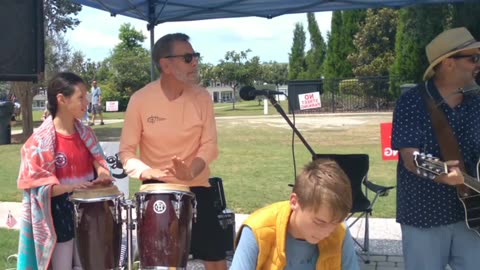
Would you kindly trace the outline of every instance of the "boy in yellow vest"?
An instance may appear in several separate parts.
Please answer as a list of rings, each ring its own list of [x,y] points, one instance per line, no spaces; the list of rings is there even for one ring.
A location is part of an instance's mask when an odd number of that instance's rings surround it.
[[[343,222],[350,211],[352,204],[351,186],[347,176],[334,160],[319,159],[309,163],[296,178],[294,187],[289,201],[278,202],[258,210],[248,217],[238,232],[235,253],[230,270],[291,270],[295,269],[310,270],[318,269],[333,270],[339,269],[348,270],[359,270],[358,260],[353,245],[353,241]]]

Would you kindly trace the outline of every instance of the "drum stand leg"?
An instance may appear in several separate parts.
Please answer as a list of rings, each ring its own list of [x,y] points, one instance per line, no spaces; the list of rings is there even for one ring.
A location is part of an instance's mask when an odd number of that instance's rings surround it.
[[[126,226],[127,230],[127,252],[128,252],[127,256],[128,260],[127,265],[128,263],[128,270],[132,270],[133,262],[133,256],[134,256],[133,252],[133,248],[132,241],[133,237],[132,233],[135,228],[135,225],[133,221],[132,214],[132,209],[134,206],[132,201],[130,200],[126,200],[125,203],[127,214]]]

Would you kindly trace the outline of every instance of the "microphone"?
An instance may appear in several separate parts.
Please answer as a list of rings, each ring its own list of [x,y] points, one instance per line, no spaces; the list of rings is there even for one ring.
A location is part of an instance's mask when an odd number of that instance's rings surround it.
[[[480,87],[474,80],[472,83],[463,87],[459,88],[458,89],[458,90],[452,93],[451,93],[445,97],[439,102],[436,103],[436,106],[439,106],[445,103],[447,99],[448,99],[455,95],[460,94],[464,95],[465,96],[480,96]]]
[[[475,81],[470,84],[464,87],[459,89],[459,92],[465,95],[478,95],[479,93],[480,87]]]
[[[267,90],[268,89],[260,90],[256,90],[254,87],[250,86],[245,86],[240,89],[239,94],[240,98],[246,101],[253,100],[254,100],[256,96],[260,96],[262,95],[268,97],[272,95],[283,95],[284,93],[279,91]]]

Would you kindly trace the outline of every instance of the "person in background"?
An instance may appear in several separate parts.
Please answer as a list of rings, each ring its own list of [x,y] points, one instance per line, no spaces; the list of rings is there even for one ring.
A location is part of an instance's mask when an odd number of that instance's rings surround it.
[[[45,121],[48,117],[49,115],[50,117],[50,112],[48,110],[48,101],[49,100],[45,101],[45,108],[42,115],[42,120]]]
[[[91,93],[87,91],[86,97],[87,99],[87,109],[83,118],[83,121],[86,123],[84,124],[89,124],[90,122],[90,114],[92,111],[92,95]]]
[[[107,163],[104,158],[103,152],[94,133],[91,128],[82,124],[79,119],[83,117],[87,108],[86,85],[80,77],[72,73],[64,72],[56,74],[50,81],[47,92],[49,117],[34,132],[22,147],[21,152],[21,165],[17,182],[17,187],[23,191],[23,213],[20,225],[20,236],[17,269],[64,270],[81,269],[80,263],[74,242],[74,230],[73,205],[67,198],[75,189],[84,188],[95,185],[110,185],[113,181]]]
[[[100,87],[97,86],[97,82],[95,79],[92,83],[91,95],[91,99],[92,107],[91,106],[92,114],[92,121],[89,125],[95,125],[95,120],[97,115],[99,115],[100,119],[100,125],[104,125],[103,116],[102,96],[102,92],[100,88]]]
[[[133,94],[128,104],[121,136],[119,154],[125,171],[132,177],[142,180],[144,184],[164,182],[187,185],[196,196],[197,206],[197,218],[192,227],[191,252],[194,258],[202,260],[207,270],[226,270],[226,242],[223,238],[223,230],[218,221],[218,210],[214,204],[217,195],[209,185],[210,172],[209,165],[218,156],[217,135],[212,99],[206,89],[199,86],[199,53],[194,51],[187,35],[177,33],[165,35],[157,41],[153,49],[153,61],[161,74],[161,78],[148,84]]]
[[[230,270],[259,269],[312,270],[316,269],[341,270],[358,270],[359,266],[352,238],[348,230],[343,223],[352,208],[352,196],[350,182],[347,176],[335,161],[324,159],[319,159],[308,163],[296,178],[294,187],[289,200],[275,203],[258,210],[251,214],[240,228],[236,240],[236,248]]]

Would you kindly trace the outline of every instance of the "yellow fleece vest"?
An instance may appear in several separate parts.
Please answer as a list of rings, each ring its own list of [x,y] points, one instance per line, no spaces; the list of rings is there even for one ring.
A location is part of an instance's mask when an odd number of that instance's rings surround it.
[[[259,247],[259,251],[256,270],[283,270],[286,265],[286,240],[287,228],[291,211],[289,200],[273,204],[258,210],[248,217],[238,232],[236,240],[238,244],[243,227],[247,226],[251,228],[254,234]],[[326,238],[319,242],[318,246],[320,255],[317,261],[316,270],[341,270],[341,263],[343,242],[346,232],[345,226],[342,224],[337,228]]]

